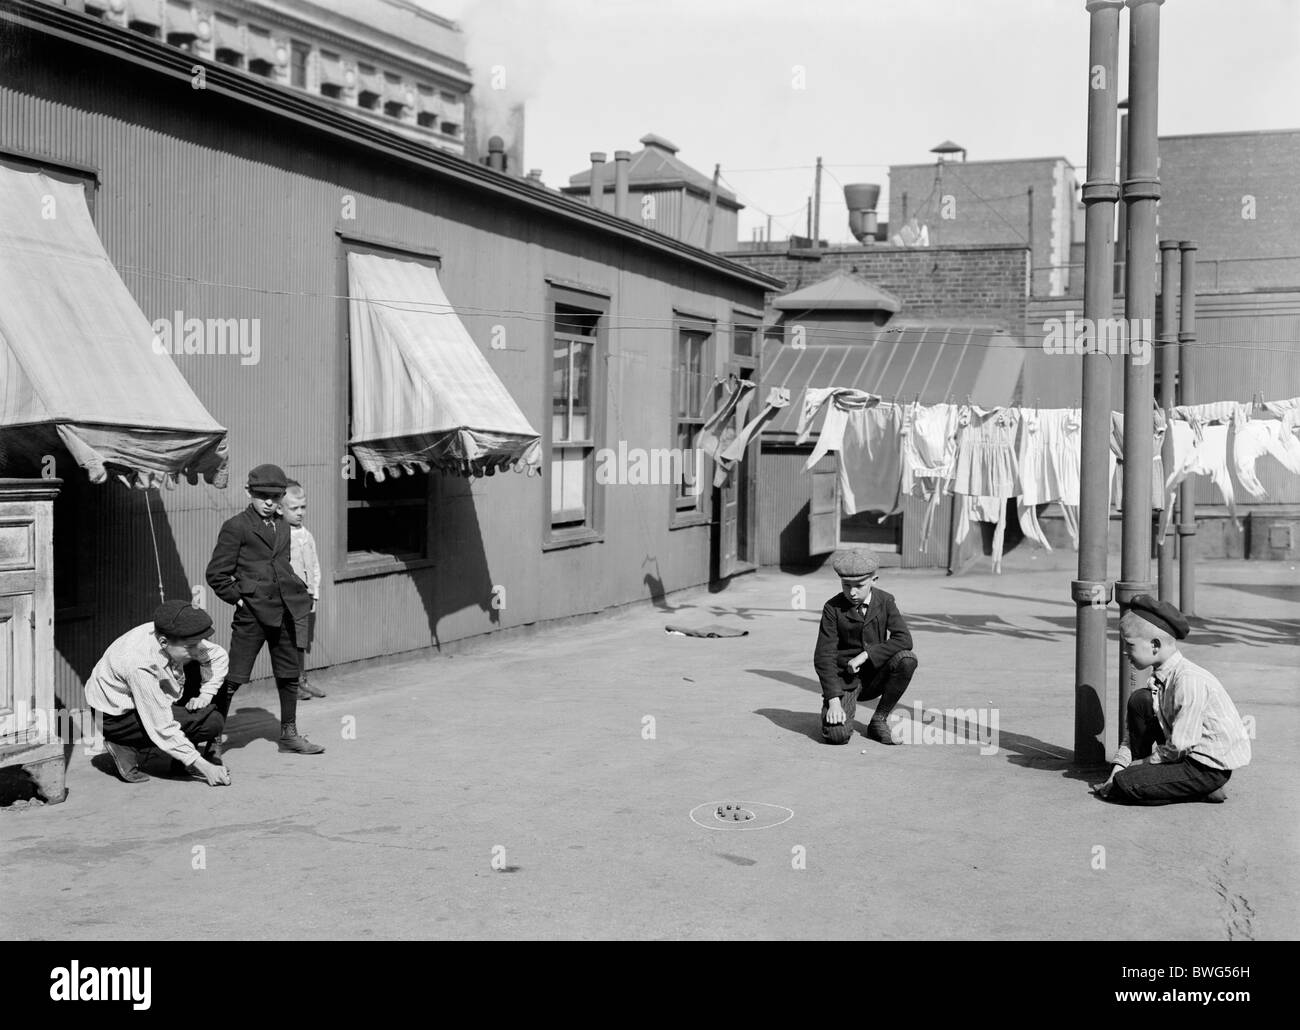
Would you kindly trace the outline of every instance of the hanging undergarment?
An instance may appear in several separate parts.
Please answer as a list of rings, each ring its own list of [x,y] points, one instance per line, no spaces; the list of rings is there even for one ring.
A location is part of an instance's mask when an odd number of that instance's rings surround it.
[[[928,543],[941,497],[943,484],[953,475],[956,455],[956,434],[958,423],[958,406],[951,404],[921,405],[914,403],[905,408],[901,433],[901,492],[903,496],[918,494],[928,501],[921,528],[919,550],[924,550]]]
[[[992,567],[995,573],[1000,571],[1006,523],[1006,499],[1020,493],[1016,443],[1020,414],[1017,409],[1005,407],[988,409],[965,404],[960,409],[954,477],[950,487],[951,493],[999,500],[993,544]]]
[[[881,402],[867,407],[857,408],[848,412],[840,458],[840,476],[843,513],[850,515],[865,511],[883,511],[881,519],[900,510],[902,408],[894,403]]]
[[[1079,409],[1022,409],[1022,428],[1018,461],[1021,487],[1018,503],[1019,522],[1024,535],[1049,551],[1051,547],[1038,521],[1036,505],[1054,502],[1061,504],[1073,545],[1078,548],[1077,526],[1080,485],[1080,441],[1081,413]]]
[[[1175,489],[1190,475],[1208,476],[1218,491],[1235,522],[1240,526],[1228,462],[1231,440],[1237,426],[1245,423],[1249,408],[1236,402],[1217,402],[1212,404],[1174,407],[1171,411],[1174,421],[1174,465],[1165,484],[1166,493],[1172,499]],[[1162,537],[1167,534],[1172,522],[1172,503],[1161,520],[1160,532]]]
[[[812,425],[818,413],[831,397],[839,393],[854,392],[845,388],[810,388],[805,389],[796,429],[796,446],[805,443],[812,433]]]
[[[1233,468],[1242,487],[1254,498],[1261,499],[1268,495],[1256,475],[1256,464],[1259,458],[1269,454],[1279,461],[1287,471],[1300,474],[1300,440],[1295,436],[1292,424],[1294,415],[1300,414],[1298,409],[1282,420],[1268,419],[1247,419],[1237,426],[1232,449]]]
[[[693,447],[707,454],[716,461],[719,454],[735,437],[739,427],[743,425],[756,388],[754,383],[747,380],[736,380],[730,389],[728,394],[715,412],[701,427],[696,436]]]

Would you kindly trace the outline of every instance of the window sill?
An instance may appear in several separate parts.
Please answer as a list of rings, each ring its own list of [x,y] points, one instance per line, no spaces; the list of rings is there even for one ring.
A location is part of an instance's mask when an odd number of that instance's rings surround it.
[[[682,514],[674,514],[670,522],[669,529],[674,530],[709,525],[713,521],[708,513],[696,512],[689,512]]]
[[[604,534],[594,529],[586,528],[579,530],[556,534],[543,540],[542,547],[543,552],[604,542]]]
[[[342,568],[336,569],[333,575],[333,582],[339,582],[435,567],[437,560],[429,558],[407,559],[358,559],[345,562]]]

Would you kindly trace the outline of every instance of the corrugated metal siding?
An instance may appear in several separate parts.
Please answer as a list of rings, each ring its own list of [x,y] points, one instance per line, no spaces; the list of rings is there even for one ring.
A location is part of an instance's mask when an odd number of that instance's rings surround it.
[[[910,495],[903,498],[901,558],[901,566],[905,568],[946,568],[948,563],[953,501],[952,495],[942,495],[935,514],[929,540],[921,547],[921,529],[929,502],[918,496]]]
[[[76,77],[38,68],[16,89],[14,63],[0,73],[0,148],[100,170],[96,220],[110,255],[148,318],[186,314],[261,319],[261,362],[247,367],[229,355],[178,355],[177,364],[214,417],[230,430],[231,489],[184,485],[153,500],[167,596],[187,596],[203,576],[220,524],[246,503],[239,485],[252,465],[274,460],[305,485],[326,579],[312,666],[382,655],[648,597],[648,568],[666,591],[699,584],[708,579],[710,527],[668,531],[670,486],[605,488],[605,543],[543,553],[540,540],[547,503],[538,479],[512,475],[476,481],[442,480],[436,494],[435,568],[334,582],[342,545],[346,319],[336,228],[442,254],[442,283],[492,366],[538,430],[548,415],[546,276],[586,283],[612,294],[611,318],[627,327],[610,332],[608,446],[672,447],[669,396],[674,306],[709,314],[724,328],[734,305],[761,308],[761,293],[532,213],[527,215],[463,187],[426,182],[415,172],[214,95],[191,96],[160,77],[80,50]],[[79,705],[79,685],[112,637],[147,617],[158,597],[144,495],[113,484],[85,491],[82,592],[91,615],[58,624],[59,696]],[[219,643],[228,643],[229,609],[213,600]],[[488,337],[498,323],[507,331],[507,349],[491,350]],[[493,586],[506,588],[506,607],[492,607]],[[728,349],[720,337],[714,371],[724,369]],[[355,197],[355,219],[341,218],[346,197]],[[264,657],[254,675],[270,674]]]
[[[758,521],[758,555],[760,564],[802,567],[809,563],[809,535],[808,512],[811,494],[811,477],[803,468],[812,448],[775,448],[764,444],[759,460]],[[819,468],[835,468],[836,458],[832,454],[822,459]]]

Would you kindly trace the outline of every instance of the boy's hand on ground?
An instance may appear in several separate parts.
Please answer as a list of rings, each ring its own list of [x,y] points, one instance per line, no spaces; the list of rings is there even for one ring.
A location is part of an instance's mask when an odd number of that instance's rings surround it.
[[[196,769],[204,778],[209,786],[230,785],[231,781],[229,770],[225,766],[213,764],[199,757],[192,768]]]
[[[846,718],[841,702],[839,698],[831,698],[828,704],[828,709],[826,715],[826,723],[833,725],[839,725],[844,723]]]

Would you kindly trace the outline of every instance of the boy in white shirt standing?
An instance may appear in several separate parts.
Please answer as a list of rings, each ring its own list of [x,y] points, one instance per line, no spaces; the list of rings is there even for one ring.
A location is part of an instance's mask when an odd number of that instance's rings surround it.
[[[313,536],[304,524],[307,502],[304,488],[297,481],[289,479],[283,503],[284,518],[291,531],[290,560],[294,573],[306,584],[312,600],[312,608],[308,620],[308,635],[299,650],[300,668],[298,698],[303,701],[327,695],[309,683],[305,670],[305,657],[311,646],[320,594],[321,571]]]

